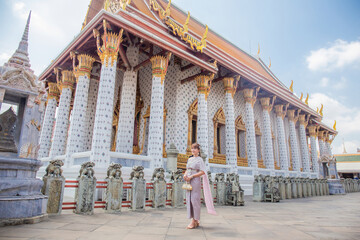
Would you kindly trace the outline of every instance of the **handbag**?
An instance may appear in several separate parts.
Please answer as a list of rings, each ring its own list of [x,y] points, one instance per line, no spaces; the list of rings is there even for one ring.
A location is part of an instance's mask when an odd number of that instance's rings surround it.
[[[182,189],[191,191],[192,189],[192,187],[190,183],[188,182],[187,182],[182,185]]]

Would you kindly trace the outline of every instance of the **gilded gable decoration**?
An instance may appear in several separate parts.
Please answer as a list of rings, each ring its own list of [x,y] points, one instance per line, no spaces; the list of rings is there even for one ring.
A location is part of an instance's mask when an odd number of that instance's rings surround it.
[[[193,36],[188,33],[188,26],[190,18],[190,13],[188,12],[187,18],[183,26],[182,26],[169,16],[171,12],[170,8],[171,4],[171,0],[169,0],[169,2],[165,10],[158,4],[156,0],[150,0],[150,6],[153,10],[158,12],[159,16],[159,17],[172,31],[175,36],[179,36],[181,40],[182,40],[189,44],[192,50],[197,51],[203,53],[203,49],[206,48],[206,42],[208,30],[208,26],[206,25],[204,34],[203,35],[200,41],[198,40]]]

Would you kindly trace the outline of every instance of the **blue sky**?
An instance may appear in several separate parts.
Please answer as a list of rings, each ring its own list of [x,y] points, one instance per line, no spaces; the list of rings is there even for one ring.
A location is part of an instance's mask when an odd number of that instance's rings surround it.
[[[172,2],[186,11],[190,11],[191,15],[248,53],[256,54],[259,43],[261,48],[260,57],[268,64],[270,56],[272,64],[271,69],[280,80],[288,87],[294,79],[294,90],[297,95],[310,93],[310,105],[315,108],[324,103],[324,122],[331,127],[336,119],[339,133],[333,144],[333,153],[341,153],[343,138],[348,152],[355,152],[360,145],[360,109],[359,105],[360,99],[358,92],[360,88],[360,1],[310,0],[254,0],[248,1],[240,0],[217,1],[213,0],[173,0]],[[21,37],[29,10],[33,9],[33,14],[30,29],[30,58],[35,74],[39,75],[45,68],[72,39],[80,31],[81,25],[86,13],[89,0],[26,0],[1,0],[0,5],[0,24],[2,31],[0,38],[0,62],[1,66],[8,59],[15,50]]]

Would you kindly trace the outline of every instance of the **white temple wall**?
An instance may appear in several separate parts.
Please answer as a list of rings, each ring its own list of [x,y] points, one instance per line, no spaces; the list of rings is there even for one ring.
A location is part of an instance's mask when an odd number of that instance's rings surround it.
[[[180,70],[178,73],[178,79],[176,83],[176,107],[175,130],[175,142],[174,142],[179,153],[184,154],[186,153],[187,144],[188,136],[188,110],[190,106],[194,101],[197,97],[197,86],[195,80],[181,84],[181,79],[185,79],[187,77],[200,73],[200,69],[198,67],[194,67],[182,72]]]
[[[218,110],[222,107],[224,110],[225,102],[225,97],[224,86],[222,81],[218,81],[218,82],[212,84],[210,93],[208,97],[208,119],[209,141],[209,147],[208,145],[209,153],[209,158],[213,158],[214,148],[214,124],[213,120],[214,116]],[[225,142],[225,138],[220,141]]]

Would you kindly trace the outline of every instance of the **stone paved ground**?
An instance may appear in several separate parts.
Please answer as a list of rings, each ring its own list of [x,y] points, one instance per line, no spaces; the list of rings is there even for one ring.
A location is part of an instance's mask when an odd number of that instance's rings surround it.
[[[226,206],[216,207],[219,216],[208,215],[203,207],[201,218],[201,227],[194,230],[184,229],[188,222],[185,209],[170,209],[160,210],[148,209],[144,213],[125,211],[120,214],[106,214],[101,210],[97,210],[95,215],[91,216],[76,215],[66,211],[60,216],[49,217],[47,221],[32,225],[12,226],[0,228],[0,239],[47,239],[85,239],[89,240],[96,239],[102,240],[111,239],[119,240],[124,239],[134,240],[139,239],[147,240],[174,239],[190,240],[215,239],[299,239],[303,240],[312,239],[360,239],[360,193],[352,193],[342,196],[326,196],[289,200],[285,200],[279,203],[254,203],[247,197],[246,207],[230,207]]]

